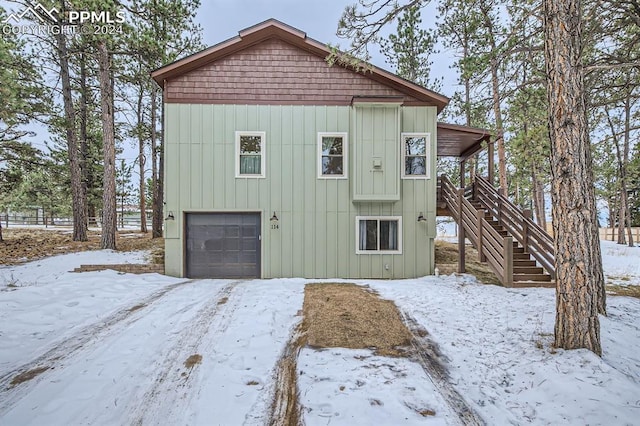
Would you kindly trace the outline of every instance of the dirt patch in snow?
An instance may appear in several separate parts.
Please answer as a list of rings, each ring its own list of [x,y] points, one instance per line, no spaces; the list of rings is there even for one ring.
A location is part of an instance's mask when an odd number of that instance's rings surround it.
[[[88,231],[88,241],[84,242],[72,241],[72,231],[69,229],[11,228],[2,229],[4,242],[0,242],[0,258],[4,265],[15,265],[55,255],[92,250],[99,250],[101,234],[97,231]],[[164,255],[164,240],[160,238],[152,239],[150,233],[133,232],[129,230],[117,232],[116,239],[117,251],[128,251],[151,250],[151,263],[162,263]]]
[[[49,367],[44,366],[42,367],[37,367],[21,373],[17,375],[11,380],[10,385],[13,386],[29,381],[41,374],[49,369]]]
[[[396,306],[392,301],[382,299],[374,292],[364,287],[352,284],[323,283],[306,285],[303,309],[304,316],[303,327],[306,333],[308,345],[312,347],[340,347],[354,349],[373,349],[377,354],[385,356],[404,356],[411,340],[411,334],[403,322]]]
[[[457,273],[458,269],[458,263],[459,253],[457,244],[439,240],[435,240],[435,265],[439,270],[439,274],[446,275]],[[491,270],[488,264],[479,262],[477,250],[471,246],[467,245],[465,249],[466,256],[465,260],[466,272],[474,276],[480,281],[486,284],[492,284],[501,285],[497,277]]]
[[[191,369],[202,362],[202,355],[198,354],[194,354],[194,355],[189,356],[185,362],[184,361],[184,366],[189,369]]]
[[[356,349],[371,349],[382,356],[407,356],[412,335],[402,321],[400,313],[392,301],[384,300],[368,288],[352,284],[336,283],[306,284],[303,308],[303,320],[293,332],[277,365],[275,375],[275,392],[271,407],[270,426],[298,426],[302,420],[298,383],[297,358],[302,347],[322,348],[337,347]]]
[[[629,286],[622,285],[606,284],[606,290],[608,294],[618,296],[626,296],[631,297],[640,298],[640,285],[627,285]]]
[[[275,391],[271,407],[271,412],[269,418],[269,426],[298,426],[302,423],[302,408],[299,402],[298,374],[297,367],[297,360],[300,350],[306,343],[306,336],[304,328],[304,323],[298,325],[291,336],[277,364],[275,374]]]

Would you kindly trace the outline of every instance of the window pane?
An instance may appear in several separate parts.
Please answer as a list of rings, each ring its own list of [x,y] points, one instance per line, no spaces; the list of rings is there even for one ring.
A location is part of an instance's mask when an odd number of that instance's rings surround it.
[[[359,235],[360,239],[359,244],[359,250],[377,250],[377,220],[361,220],[360,223]]]
[[[380,223],[380,250],[398,250],[398,221],[386,221],[382,220]]]
[[[426,175],[426,157],[422,156],[420,157],[405,157],[405,175]]]
[[[261,155],[240,155],[240,175],[255,174],[261,174]]]
[[[343,157],[338,157],[322,156],[322,175],[343,175]]]
[[[342,137],[322,137],[322,155],[343,155]]]
[[[405,155],[426,155],[426,137],[405,137]]]
[[[240,136],[240,154],[261,154],[261,136]]]

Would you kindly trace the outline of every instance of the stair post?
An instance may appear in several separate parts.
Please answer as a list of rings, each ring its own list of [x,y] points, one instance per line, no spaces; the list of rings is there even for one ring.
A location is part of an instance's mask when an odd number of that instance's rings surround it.
[[[466,273],[465,256],[465,238],[466,240],[463,212],[464,188],[457,189],[457,203],[458,201],[457,209],[459,230],[458,231],[458,249],[459,253],[458,266],[458,273]]]
[[[483,252],[483,230],[484,210],[477,210],[476,213],[478,231],[477,236],[478,234],[477,250],[478,248],[479,262],[486,262],[486,257]]]
[[[513,239],[511,236],[503,237],[503,269],[504,273],[503,280],[503,285],[506,287],[513,287]]]
[[[529,247],[529,228],[527,219],[532,219],[532,211],[529,209],[524,209],[523,212],[524,219],[523,222],[523,240],[522,244],[525,249],[525,251],[529,252],[528,245]]]
[[[502,204],[502,197],[505,193],[505,189],[503,188],[498,188],[498,194],[496,198],[497,210],[497,217],[498,223],[499,225],[503,225],[502,216],[503,205]]]

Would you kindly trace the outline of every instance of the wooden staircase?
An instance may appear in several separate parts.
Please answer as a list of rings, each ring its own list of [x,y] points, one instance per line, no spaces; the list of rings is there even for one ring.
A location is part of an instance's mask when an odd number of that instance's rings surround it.
[[[531,215],[521,210],[500,193],[485,179],[477,176],[471,188],[455,188],[445,175],[439,178],[438,191],[439,212],[452,216],[459,226],[459,230],[472,244],[478,251],[480,261],[486,262],[505,287],[555,287],[555,277],[553,239],[531,219]]]

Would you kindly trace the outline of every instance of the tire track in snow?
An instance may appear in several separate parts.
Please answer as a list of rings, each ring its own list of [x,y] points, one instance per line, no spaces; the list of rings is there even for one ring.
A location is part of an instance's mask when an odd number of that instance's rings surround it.
[[[230,321],[239,303],[239,299],[231,296],[237,285],[245,281],[235,281],[228,284],[205,304],[195,316],[195,322],[190,325],[172,347],[168,349],[161,363],[158,367],[158,373],[151,386],[141,398],[132,402],[131,424],[136,425],[165,423],[170,424],[175,409],[182,413],[181,407],[194,396],[190,386],[193,379],[192,372],[199,367],[197,365],[187,366],[187,360],[199,355],[198,364],[201,357],[198,353],[205,338],[211,336],[206,343],[211,346],[216,337],[224,333],[230,325]],[[176,404],[176,400],[182,400],[181,404]]]
[[[188,280],[169,285],[130,306],[119,310],[107,317],[85,327],[60,342],[43,354],[20,366],[0,375],[0,413],[5,412],[19,396],[15,392],[17,388],[35,384],[38,380],[14,380],[23,377],[36,377],[39,373],[43,373],[60,365],[66,359],[71,357],[81,350],[86,349],[88,344],[95,344],[101,341],[104,336],[113,333],[114,329],[123,327],[133,323],[142,318],[146,309],[173,290],[192,283],[197,280]]]
[[[401,311],[403,321],[407,326],[413,336],[411,340],[411,345],[415,352],[416,359],[450,408],[457,417],[461,424],[465,426],[480,426],[486,424],[482,418],[470,407],[466,401],[454,387],[450,382],[448,373],[442,360],[443,357],[436,343],[435,343],[428,338],[428,333],[415,319],[405,312]]]

